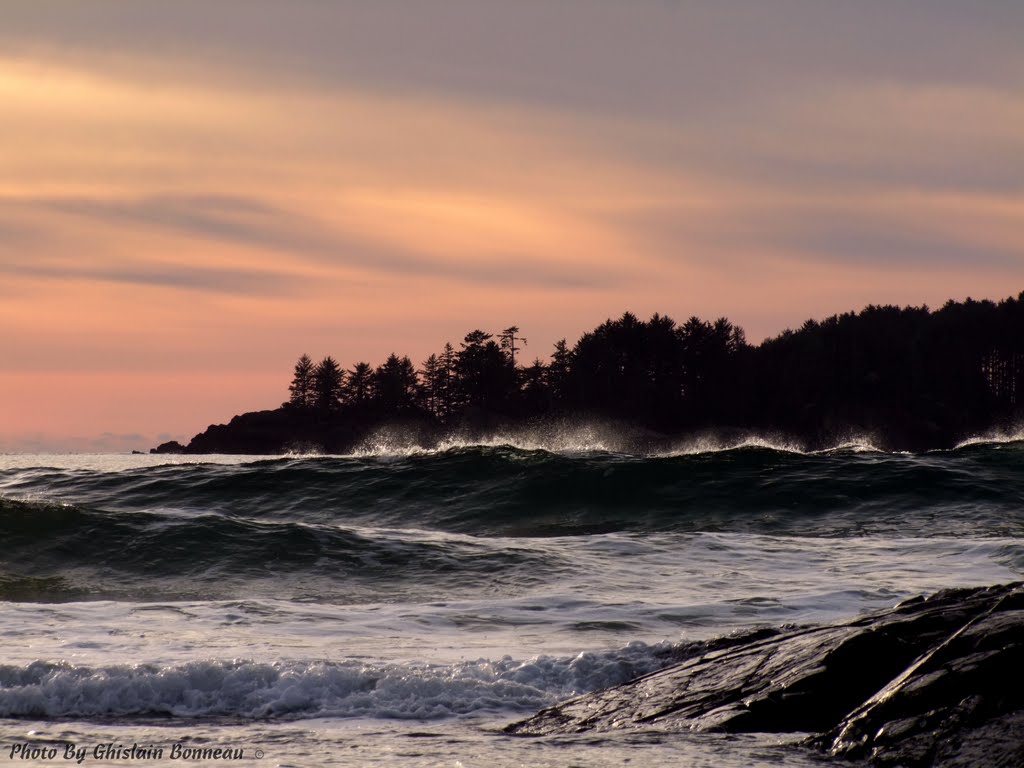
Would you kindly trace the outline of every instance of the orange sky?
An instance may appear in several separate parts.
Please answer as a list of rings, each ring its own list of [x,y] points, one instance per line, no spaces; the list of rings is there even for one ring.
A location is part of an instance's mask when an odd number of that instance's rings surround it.
[[[732,318],[756,341],[814,317],[880,303],[939,305],[949,297],[1001,298],[1024,290],[1024,90],[1024,14],[999,3],[973,3],[970,15],[943,3],[927,4],[928,19],[881,5],[854,11],[786,0],[715,11],[700,3],[636,3],[628,13],[608,3],[567,2],[516,10],[508,4],[438,0],[427,12],[391,2],[355,4],[223,2],[207,15],[200,3],[119,3],[85,0],[60,15],[44,0],[14,5],[0,45],[0,451],[143,449],[171,436],[183,439],[236,412],[279,405],[299,353],[378,363],[392,350],[419,360],[470,330],[521,326],[533,357],[623,311]],[[944,33],[957,36],[948,62],[934,49]]]

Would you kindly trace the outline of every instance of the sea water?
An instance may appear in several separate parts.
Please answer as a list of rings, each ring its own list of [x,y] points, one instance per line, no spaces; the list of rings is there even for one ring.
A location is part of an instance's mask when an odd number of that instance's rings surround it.
[[[1024,443],[1014,434],[969,441],[955,450],[889,455],[860,440],[815,453],[761,439],[732,445],[693,441],[659,455],[633,455],[591,435],[567,434],[556,440],[507,435],[484,442],[454,441],[429,449],[377,439],[350,456],[280,456],[5,455],[0,464],[0,763],[28,765],[465,766],[794,766],[818,764],[790,735],[671,734],[654,731],[544,738],[507,737],[500,729],[562,699],[623,682],[673,662],[694,642],[760,627],[837,621],[942,588],[1018,581],[1024,569]]]

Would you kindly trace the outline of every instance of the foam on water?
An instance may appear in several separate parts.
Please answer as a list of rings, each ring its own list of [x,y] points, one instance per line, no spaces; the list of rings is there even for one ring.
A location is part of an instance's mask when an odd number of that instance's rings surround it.
[[[749,449],[759,449],[791,454],[810,455],[837,452],[860,452],[883,453],[876,437],[869,434],[851,434],[837,437],[833,445],[813,450],[799,440],[781,435],[751,433],[731,437],[712,433],[697,435],[677,442],[669,449],[646,450],[641,448],[651,435],[619,425],[596,422],[563,422],[528,428],[500,430],[486,434],[455,433],[441,439],[429,439],[418,432],[396,427],[381,428],[365,439],[350,454],[338,455],[325,454],[313,448],[295,450],[276,456],[213,454],[194,455],[148,454],[0,454],[0,470],[47,468],[81,471],[89,470],[114,472],[167,466],[242,465],[277,460],[397,458],[437,455],[455,451],[488,448],[503,448],[525,452],[544,452],[563,455],[614,454],[652,458],[701,455]],[[959,442],[953,450],[978,445],[997,445],[1024,441],[1024,424],[969,437]]]
[[[269,765],[402,765],[436,766],[438,754],[469,765],[695,765],[736,768],[795,763],[791,755],[768,758],[736,753],[736,737],[723,737],[721,755],[705,737],[686,755],[586,743],[502,738],[471,725],[497,728],[558,700],[656,670],[694,650],[688,645],[762,627],[840,620],[939,588],[1007,582],[1024,573],[1022,454],[1017,431],[964,442],[965,450],[902,455],[878,452],[869,436],[848,436],[826,452],[762,435],[677,444],[677,455],[644,455],[657,443],[598,426],[461,438],[423,446],[400,432],[380,435],[356,457],[0,456],[0,644],[0,740],[13,742],[32,732],[62,740],[171,743],[182,736],[266,748]],[[661,745],[687,744],[678,734]]]
[[[651,645],[635,642],[619,649],[559,658],[539,656],[524,662],[507,657],[496,661],[480,660],[449,665],[404,665],[322,661],[261,663],[249,660],[199,660],[169,666],[141,665],[78,666],[64,662],[37,662],[24,666],[0,666],[0,717],[148,717],[159,715],[192,718],[222,717],[252,719],[322,717],[355,717],[428,719],[493,712],[531,711],[565,697],[620,683],[663,667],[674,659],[672,646],[666,643]]]

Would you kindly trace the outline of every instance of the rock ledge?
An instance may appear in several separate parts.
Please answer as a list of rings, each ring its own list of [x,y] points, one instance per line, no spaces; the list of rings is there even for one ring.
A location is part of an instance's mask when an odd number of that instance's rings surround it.
[[[716,646],[698,646],[688,657],[671,666],[625,684],[567,701],[505,728],[508,733],[523,735],[561,734],[647,728],[663,731],[792,732],[812,733],[804,745],[840,758],[865,759],[878,766],[1004,768],[1024,765],[1024,582],[1009,585],[945,591],[841,624],[756,634]]]

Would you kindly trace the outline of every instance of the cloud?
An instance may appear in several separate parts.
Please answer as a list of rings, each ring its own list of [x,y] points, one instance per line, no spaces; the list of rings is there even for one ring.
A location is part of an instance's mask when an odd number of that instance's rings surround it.
[[[952,238],[937,222],[934,231],[925,231],[904,221],[881,218],[874,219],[848,212],[827,217],[819,215],[808,221],[791,221],[789,229],[785,231],[786,221],[775,222],[776,234],[772,239],[775,246],[793,250],[794,254],[807,260],[852,264],[884,272],[891,267],[952,268],[970,264],[973,269],[1003,272],[1024,268],[1024,244],[1015,248],[996,245],[978,239]]]
[[[253,247],[271,248],[293,242],[276,232],[274,222],[275,212],[251,199],[215,196],[173,198],[147,197],[117,200],[65,196],[0,200],[0,216],[19,220],[20,241],[0,243],[0,253],[6,254],[0,265],[0,274],[26,279],[105,282],[247,296],[287,297],[302,293],[307,278],[294,270],[212,264],[207,247],[211,240],[226,240]],[[149,254],[118,255],[118,243],[134,228],[166,230],[186,238],[177,240],[174,258]],[[105,228],[74,226],[67,218],[84,218],[103,224]],[[28,241],[32,247],[20,247]]]
[[[555,3],[511,3],[504,0],[436,0],[426,5],[395,0],[323,2],[319,0],[225,0],[212,4],[198,0],[120,2],[116,0],[36,0],[7,7],[0,38],[7,46],[56,52],[123,53],[136,57],[154,52],[217,77],[259,69],[259,77],[280,82],[317,83],[324,87],[360,85],[405,96],[428,93],[460,99],[536,104],[596,112],[643,113],[675,118],[700,112],[710,106],[808,82],[836,83],[859,78],[917,83],[999,83],[1015,87],[1021,62],[1019,39],[1024,9],[1013,0],[981,0],[968,4],[947,0],[909,0],[905,2],[820,3],[813,0],[775,0],[771,3],[644,2],[640,4],[571,0]]]
[[[950,268],[968,265],[979,271],[1011,272],[1024,266],[1024,246],[1014,231],[1024,210],[1024,199],[962,196],[950,199],[941,195],[852,193],[819,199],[755,194],[753,189],[725,204],[698,208],[668,205],[620,213],[616,219],[667,261],[684,260],[709,267],[726,265],[736,269],[754,269],[759,253],[767,264],[770,257],[881,272],[909,268]],[[673,250],[664,243],[687,243],[687,249]]]
[[[108,268],[80,268],[63,265],[10,265],[0,266],[0,272],[20,277],[56,280],[92,281],[185,289],[193,291],[256,296],[285,296],[299,293],[298,285],[300,281],[291,275],[250,270],[235,270],[191,267],[165,267],[143,264],[130,269]]]
[[[90,217],[117,223],[158,227],[191,236],[228,240],[249,245],[275,247],[301,244],[295,233],[283,234],[279,223],[283,212],[255,199],[229,195],[208,194],[188,196],[158,195],[126,200],[106,200],[91,198],[56,198],[31,201],[36,206],[57,212]]]
[[[340,215],[349,207],[348,219],[333,228],[309,216],[287,211],[250,196],[210,195],[159,195],[128,199],[102,199],[79,197],[28,198],[5,203],[10,208],[90,219],[110,226],[160,230],[182,236],[190,241],[181,247],[201,249],[204,241],[220,242],[280,255],[289,261],[293,271],[212,268],[185,264],[172,266],[146,263],[145,257],[136,259],[133,267],[83,268],[68,264],[17,263],[17,258],[0,267],[0,271],[25,277],[101,280],[254,295],[291,295],[300,293],[310,277],[302,277],[302,263],[354,268],[370,273],[455,279],[474,283],[573,289],[607,284],[607,278],[592,270],[580,271],[571,266],[537,259],[537,251],[528,252],[496,240],[461,245],[461,250],[474,249],[473,259],[462,258],[458,251],[446,254],[430,237],[450,237],[460,226],[496,229],[491,234],[513,242],[522,234],[504,223],[471,221],[468,212],[473,205],[493,211],[495,206],[465,200],[446,211],[427,210],[426,220],[413,221],[424,205],[385,199],[366,206],[355,197],[340,206]],[[402,231],[397,241],[386,232]],[[366,226],[370,215],[378,220],[373,226]],[[530,222],[521,219],[517,225],[526,228]],[[185,252],[181,258],[186,262],[192,259]],[[438,226],[447,224],[447,234]]]
[[[0,429],[78,434],[164,430],[229,415],[267,373],[256,408],[281,402],[279,377],[302,350],[376,361],[388,349],[419,356],[473,328],[519,324],[538,350],[627,308],[643,314],[730,316],[756,338],[815,315],[882,301],[939,303],[953,294],[998,295],[1020,275],[1024,117],[1020,91],[1024,5],[1007,0],[832,3],[804,0],[759,3],[442,0],[425,4],[403,1],[151,0],[36,0],[5,6],[0,33],[0,146],[7,147],[0,182],[0,368],[8,393],[17,374],[21,406]],[[125,385],[122,372],[160,372],[151,380]],[[84,392],[89,371],[109,378]],[[40,372],[53,373],[45,392]]]

